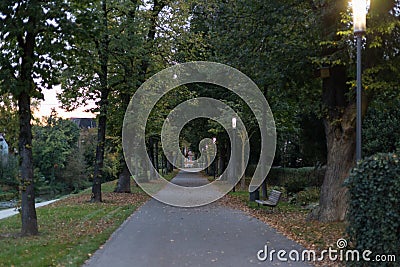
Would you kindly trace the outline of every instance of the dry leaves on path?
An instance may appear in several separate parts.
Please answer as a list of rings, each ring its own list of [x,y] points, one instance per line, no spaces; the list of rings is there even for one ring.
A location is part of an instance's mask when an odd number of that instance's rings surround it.
[[[345,224],[341,222],[327,223],[323,223],[315,221],[306,221],[307,211],[285,211],[279,210],[279,207],[272,212],[267,208],[260,208],[258,209],[250,208],[244,200],[237,196],[227,195],[219,200],[219,204],[235,209],[239,209],[269,225],[290,239],[295,241],[303,246],[307,249],[312,249],[318,251],[330,248],[328,247],[336,248],[336,241],[340,238],[342,238],[345,228]],[[320,262],[312,262],[316,266],[339,266],[338,262],[334,262],[327,260]]]

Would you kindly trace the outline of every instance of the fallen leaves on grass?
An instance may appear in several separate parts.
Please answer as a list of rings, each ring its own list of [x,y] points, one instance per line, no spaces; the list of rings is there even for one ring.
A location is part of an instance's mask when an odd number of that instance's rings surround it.
[[[20,220],[15,216],[2,220],[0,235],[0,266],[9,266],[13,264],[17,266],[79,266],[100,246],[104,243],[107,239],[135,209],[142,205],[150,197],[133,187],[133,193],[111,193],[106,191],[102,192],[103,202],[99,203],[90,203],[90,191],[75,195],[71,195],[37,210],[39,226],[39,235],[35,236],[19,238],[18,233],[12,234],[20,229]],[[113,188],[114,184],[106,184],[108,190]],[[19,257],[10,256],[14,254]],[[10,245],[13,251],[9,250]]]
[[[113,205],[118,206],[122,204],[127,204],[136,205],[139,203],[143,203],[150,198],[144,193],[122,193],[106,192],[102,194],[102,202],[97,204]],[[90,194],[82,194],[80,195],[72,195],[67,198],[58,201],[49,205],[53,206],[74,205],[87,204],[94,204],[96,203],[90,203],[90,198]]]
[[[252,208],[247,205],[247,201],[244,201],[242,197],[227,195],[219,200],[219,204],[235,209],[241,210],[265,223],[266,223],[290,239],[295,241],[308,249],[319,251],[330,248],[328,247],[336,248],[336,241],[340,238],[342,238],[345,228],[345,223],[340,222],[328,223],[323,223],[316,221],[306,221],[307,211],[283,211],[276,207],[272,213],[269,208]],[[338,262],[332,262],[327,259],[320,262],[312,262],[316,266],[338,266]]]
[[[91,203],[89,194],[72,195],[67,198],[60,200],[49,205],[49,208],[64,207],[68,206],[73,207],[93,206],[92,211],[88,211],[87,216],[75,221],[71,221],[65,218],[63,222],[58,222],[58,227],[61,229],[65,229],[65,231],[60,231],[60,235],[64,234],[66,239],[70,239],[72,234],[76,238],[83,236],[94,236],[101,233],[114,225],[113,214],[120,211],[123,206],[128,205],[139,206],[149,199],[145,193],[122,193],[104,192],[102,195],[103,202],[99,203]],[[110,207],[116,207],[105,216],[98,219],[93,219],[98,211]],[[69,229],[75,229],[72,231],[66,231]]]

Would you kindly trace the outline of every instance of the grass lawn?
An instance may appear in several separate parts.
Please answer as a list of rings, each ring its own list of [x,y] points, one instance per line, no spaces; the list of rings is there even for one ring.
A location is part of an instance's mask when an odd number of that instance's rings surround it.
[[[138,187],[132,186],[132,194],[122,194],[112,193],[116,181],[102,184],[103,203],[89,203],[90,195],[90,189],[76,195],[72,195],[50,205],[37,209],[37,214],[40,234],[38,236],[20,237],[21,221],[19,215],[0,220],[0,266],[80,266],[97,250],[133,211],[148,199],[147,195],[141,191]]]

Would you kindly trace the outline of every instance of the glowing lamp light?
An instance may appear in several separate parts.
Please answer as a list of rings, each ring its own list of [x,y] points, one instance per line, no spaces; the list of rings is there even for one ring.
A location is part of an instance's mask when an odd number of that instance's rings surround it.
[[[367,4],[367,0],[352,0],[353,18],[354,34],[361,34],[365,33],[366,29],[366,24]]]
[[[236,129],[236,124],[237,120],[234,116],[232,119],[232,128],[235,129]]]

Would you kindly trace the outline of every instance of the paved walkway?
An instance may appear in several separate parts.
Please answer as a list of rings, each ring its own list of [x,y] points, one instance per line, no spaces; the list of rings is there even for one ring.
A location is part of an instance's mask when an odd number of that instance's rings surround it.
[[[2,219],[13,216],[17,214],[19,214],[19,210],[18,212],[15,208],[9,208],[11,209],[0,210],[0,219]],[[36,208],[44,206],[52,203],[58,200],[59,199],[54,199],[56,200],[44,201],[46,202],[36,203],[35,206]]]
[[[310,266],[302,262],[281,262],[276,259],[276,253],[272,262],[268,260],[263,262],[257,259],[257,252],[267,245],[269,251],[284,249],[288,252],[294,249],[301,253],[303,248],[296,243],[286,238],[264,223],[240,211],[221,206],[217,204],[212,204],[196,208],[179,208],[166,205],[152,199],[145,204],[138,210],[113,234],[108,242],[102,248],[98,250],[84,266],[89,267],[109,267],[136,266],[140,267],[199,266],[260,266]],[[205,179],[195,173],[187,173],[181,172],[172,181],[184,186],[204,184]]]

